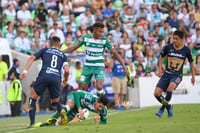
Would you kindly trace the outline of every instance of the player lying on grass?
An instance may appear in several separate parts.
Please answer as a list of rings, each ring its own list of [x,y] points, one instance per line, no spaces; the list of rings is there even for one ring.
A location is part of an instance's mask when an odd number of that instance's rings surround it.
[[[85,108],[86,108],[92,112],[98,113],[100,116],[100,121],[99,121],[96,119],[95,118],[94,124],[106,124],[107,120],[107,106],[108,100],[106,96],[104,95],[98,97],[95,95],[81,90],[77,90],[69,93],[67,97],[67,101],[66,104],[61,111],[61,113],[56,112],[53,116],[44,123],[39,123],[35,124],[35,127],[51,126],[60,125],[66,125],[66,124],[74,119],[79,112],[80,116],[80,119],[84,120],[84,113],[82,109]]]

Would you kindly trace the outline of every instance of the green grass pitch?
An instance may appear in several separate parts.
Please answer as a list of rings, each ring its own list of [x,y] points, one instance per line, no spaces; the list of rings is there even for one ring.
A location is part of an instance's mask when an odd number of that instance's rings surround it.
[[[156,111],[157,111],[159,107],[151,107],[139,109],[130,109],[125,111],[121,111],[109,110],[109,114],[108,118],[107,125],[93,125],[93,120],[96,115],[97,114],[91,113],[88,119],[81,122],[71,123],[65,126],[41,127],[43,128],[26,129],[26,127],[29,122],[28,116],[23,117],[5,118],[0,119],[0,133],[200,133],[200,104],[184,104],[179,105],[174,105],[174,117],[170,118],[167,117],[167,112],[165,109],[164,115],[160,118],[154,115]],[[35,117],[37,122],[43,122],[52,115],[39,115]]]

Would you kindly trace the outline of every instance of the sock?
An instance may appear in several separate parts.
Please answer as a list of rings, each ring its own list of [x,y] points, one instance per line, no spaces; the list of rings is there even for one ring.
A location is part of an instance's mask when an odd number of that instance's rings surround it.
[[[58,111],[51,117],[54,118],[56,119],[60,117],[60,113]]]
[[[98,97],[102,95],[105,95],[105,92],[102,88],[101,90],[97,90],[97,95]]]
[[[165,100],[168,101],[170,101],[172,96],[172,92],[168,91],[167,90]]]
[[[166,106],[164,105],[162,105],[160,109],[163,110],[164,110]]]
[[[167,104],[166,107],[168,109],[170,109],[171,105],[169,104]]]
[[[160,96],[155,96],[155,97],[161,104],[163,102],[164,98],[161,94]]]
[[[62,108],[61,104],[59,102],[55,102],[51,104],[54,106],[56,106],[58,112],[60,112]]]
[[[65,108],[67,112],[70,111],[70,106],[68,105],[66,105]]]
[[[30,125],[33,125],[35,123],[35,119],[36,105],[36,100],[31,98],[29,98],[29,115],[30,121]]]

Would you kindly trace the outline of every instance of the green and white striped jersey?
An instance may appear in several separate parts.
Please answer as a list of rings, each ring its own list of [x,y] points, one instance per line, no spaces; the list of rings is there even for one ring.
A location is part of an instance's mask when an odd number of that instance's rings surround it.
[[[85,45],[86,49],[85,54],[86,52],[86,59],[85,66],[95,66],[95,67],[99,66],[103,67],[105,66],[104,63],[104,52],[106,47],[109,51],[110,50],[113,48],[113,45],[112,45],[107,37],[103,36],[99,39],[95,39],[93,38],[93,34],[88,34],[83,36],[78,40],[77,44],[80,46]]]
[[[75,90],[77,91],[73,91],[69,93],[67,99],[73,99],[77,108],[81,107],[82,109],[85,108],[86,108],[95,113],[97,113],[101,116],[100,123],[98,124],[106,124],[107,120],[107,107],[104,108],[104,109],[97,112],[96,112],[94,102],[95,104],[95,102],[99,97],[91,93],[80,90]]]

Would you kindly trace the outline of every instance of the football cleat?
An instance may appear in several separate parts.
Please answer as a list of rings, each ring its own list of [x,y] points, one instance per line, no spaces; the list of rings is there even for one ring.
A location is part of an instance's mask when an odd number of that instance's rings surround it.
[[[55,124],[57,120],[55,118],[51,118],[47,120],[46,123],[49,127],[50,126],[55,125]]]
[[[156,114],[159,118],[160,117],[163,115],[164,110],[160,109],[156,112]]]
[[[41,122],[37,122],[39,123],[34,124],[35,128],[41,127],[42,123]]]
[[[33,123],[32,125],[28,125],[27,129],[28,128],[35,128],[35,125]]]
[[[116,106],[115,105],[114,110],[120,110],[120,106]]]
[[[126,110],[126,108],[122,105],[123,106],[119,106],[119,110]]]
[[[60,113],[61,117],[61,125],[66,125],[67,123],[67,117],[65,109],[62,109]]]
[[[169,106],[171,107],[167,109],[168,113],[168,116],[169,118],[173,116],[173,109],[172,105]]]

